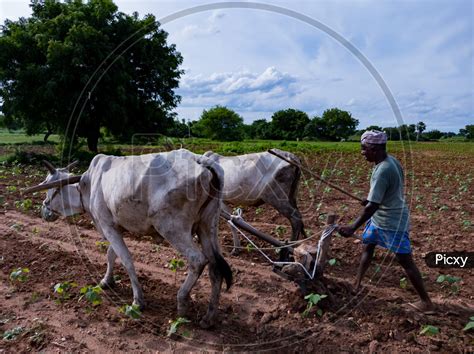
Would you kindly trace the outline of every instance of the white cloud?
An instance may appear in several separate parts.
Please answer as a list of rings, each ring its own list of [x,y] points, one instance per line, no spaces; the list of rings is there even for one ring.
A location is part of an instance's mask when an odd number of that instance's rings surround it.
[[[337,107],[348,110],[359,120],[361,128],[374,124],[394,127],[398,123],[379,85],[357,58],[339,43],[324,32],[296,19],[267,11],[231,8],[193,14],[163,25],[164,29],[169,32],[169,42],[174,43],[182,54],[187,70],[181,81],[179,92],[183,101],[176,111],[188,118],[197,119],[202,110],[218,104],[226,105],[238,111],[249,122],[253,119],[268,118],[278,109],[290,108],[302,109],[312,116],[321,114],[326,108]],[[474,55],[473,2],[469,0],[407,1],[401,2],[368,0],[338,1],[321,0],[317,2],[307,1],[268,0],[264,3],[285,7],[313,18],[339,33],[357,47],[374,66],[390,89],[401,110],[405,124],[425,121],[428,130],[441,129],[455,131],[467,124],[473,124],[474,100],[474,76],[472,64]],[[120,10],[128,12],[152,13],[159,19],[176,12],[210,2],[206,0],[186,1],[115,0]],[[28,7],[23,2],[0,0],[2,16],[28,16]]]

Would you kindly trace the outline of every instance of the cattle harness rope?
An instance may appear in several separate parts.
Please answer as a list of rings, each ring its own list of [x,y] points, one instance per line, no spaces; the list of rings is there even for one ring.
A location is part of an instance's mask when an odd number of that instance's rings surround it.
[[[273,265],[279,266],[290,265],[294,264],[295,265],[300,266],[309,278],[311,280],[313,280],[316,274],[317,266],[319,263],[321,255],[321,247],[325,239],[331,236],[333,232],[337,229],[338,224],[328,225],[323,232],[317,246],[317,250],[313,268],[311,273],[307,270],[305,266],[299,262],[278,261],[274,261],[262,250],[266,248],[260,248],[246,235],[240,230],[236,224],[234,224],[233,219],[242,219],[242,211],[239,207],[234,215],[232,215],[230,220],[227,221],[230,225],[236,229],[252,246],[258,251]],[[303,240],[293,242],[291,244],[280,247],[274,247],[270,249],[279,249],[289,247],[293,245],[304,242],[316,236],[314,235]]]

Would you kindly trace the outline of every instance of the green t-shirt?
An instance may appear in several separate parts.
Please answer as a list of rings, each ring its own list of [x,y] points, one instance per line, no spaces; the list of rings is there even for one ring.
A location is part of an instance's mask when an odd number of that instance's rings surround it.
[[[379,204],[379,208],[374,214],[371,219],[372,223],[377,227],[387,230],[404,232],[408,230],[409,224],[409,212],[404,197],[404,179],[403,170],[399,161],[389,154],[386,159],[375,166],[372,173],[370,183],[370,191],[367,200]]]

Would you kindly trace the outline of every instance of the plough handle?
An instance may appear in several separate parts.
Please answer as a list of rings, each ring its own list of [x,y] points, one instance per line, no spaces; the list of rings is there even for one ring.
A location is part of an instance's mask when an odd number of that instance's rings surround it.
[[[289,160],[272,149],[269,149],[268,152],[273,155],[276,156],[292,165],[293,165],[308,173],[312,176],[324,183],[339,191],[344,194],[345,194],[350,197],[357,200],[362,203],[365,201],[361,198],[353,194],[334,184],[317,175],[308,169],[304,167],[293,161]]]

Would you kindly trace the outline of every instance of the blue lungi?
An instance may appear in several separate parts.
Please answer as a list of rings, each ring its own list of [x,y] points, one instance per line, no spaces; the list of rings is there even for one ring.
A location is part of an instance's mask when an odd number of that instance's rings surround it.
[[[369,220],[367,223],[362,236],[364,244],[376,244],[389,250],[395,253],[407,254],[411,253],[411,247],[410,242],[409,235],[408,231],[394,231],[381,229],[377,227]]]

